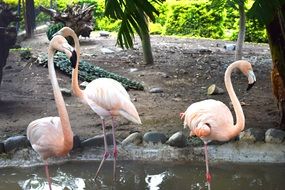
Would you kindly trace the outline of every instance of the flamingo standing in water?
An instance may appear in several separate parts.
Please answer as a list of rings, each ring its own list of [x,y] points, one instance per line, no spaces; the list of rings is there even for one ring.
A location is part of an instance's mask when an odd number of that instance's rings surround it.
[[[68,57],[72,57],[71,50],[67,49],[69,46],[66,40],[60,36],[55,36],[50,42],[48,50],[48,65],[49,75],[53,89],[54,96],[59,116],[60,117],[47,117],[35,120],[30,123],[27,128],[27,137],[31,144],[33,149],[40,155],[43,160],[45,164],[45,169],[46,175],[48,180],[49,188],[51,190],[51,181],[49,175],[47,158],[54,157],[65,156],[72,149],[73,145],[73,133],[71,128],[68,114],[56,77],[53,61],[53,56],[56,50],[62,51],[66,53]]]
[[[114,162],[113,175],[113,179],[115,179],[116,170],[117,148],[115,137],[115,130],[114,117],[120,115],[133,122],[137,124],[142,124],[138,113],[134,105],[131,101],[129,95],[125,89],[120,83],[115,80],[108,78],[100,78],[96,79],[91,82],[86,86],[85,90],[81,90],[78,84],[78,70],[80,53],[80,49],[79,40],[77,36],[73,30],[67,27],[63,27],[60,31],[56,32],[64,37],[70,36],[74,39],[75,45],[75,49],[77,56],[77,60],[76,65],[73,65],[72,78],[72,88],[75,95],[84,103],[90,106],[93,111],[99,115],[102,121],[102,126],[104,138],[104,143],[105,151],[101,162],[96,173],[95,178],[97,177],[102,166],[105,160],[109,157],[109,153],[106,139],[105,126],[105,119],[110,116],[112,120],[112,130],[114,150],[113,149]]]
[[[225,73],[224,82],[230,98],[232,102],[236,116],[236,124],[234,124],[233,119],[231,112],[227,106],[222,102],[211,99],[206,100],[194,103],[188,107],[184,114],[182,112],[181,118],[185,117],[184,122],[184,127],[188,127],[190,130],[190,136],[195,135],[202,139],[204,143],[206,168],[206,177],[208,184],[208,188],[210,189],[211,176],[209,172],[208,162],[207,147],[207,143],[213,140],[222,141],[227,141],[235,137],[244,129],[245,123],[245,119],[243,111],[240,103],[234,91],[231,80],[231,74],[234,68],[238,68],[244,75],[248,77],[248,90],[253,86],[256,80],[251,64],[249,62],[242,60],[237,61],[229,65]]]

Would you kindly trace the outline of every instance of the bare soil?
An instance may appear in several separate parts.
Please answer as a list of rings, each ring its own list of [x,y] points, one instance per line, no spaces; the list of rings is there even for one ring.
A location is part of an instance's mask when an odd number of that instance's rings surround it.
[[[222,101],[232,109],[227,92],[221,95],[207,95],[207,87],[214,83],[225,90],[223,78],[226,67],[234,60],[234,51],[226,50],[224,46],[233,42],[218,40],[182,38],[154,36],[151,37],[155,65],[147,66],[143,65],[140,41],[136,40],[135,48],[130,50],[122,50],[116,46],[116,36],[102,37],[97,33],[92,33],[90,39],[80,39],[82,59],[110,71],[140,82],[144,85],[145,91],[129,90],[130,95],[141,117],[143,124],[138,126],[119,116],[116,136],[121,140],[134,131],[140,131],[144,133],[148,131],[158,131],[170,135],[182,129],[183,125],[178,113],[185,111],[191,103],[210,98]],[[0,141],[15,135],[26,134],[26,128],[30,122],[41,117],[58,115],[55,105],[47,68],[37,65],[34,60],[21,60],[19,51],[10,51],[0,90]],[[250,44],[246,43],[244,47],[244,58],[252,63],[257,79],[256,85],[250,91],[246,91],[247,79],[238,72],[233,73],[232,79],[237,95],[242,103],[246,119],[246,128],[260,128],[264,129],[278,127],[279,117],[277,106],[273,96],[270,77],[271,65],[270,50],[267,44]],[[100,118],[87,106],[82,104],[73,96],[64,96],[71,121],[73,131],[83,139],[97,135],[102,133]],[[46,35],[42,32],[31,39],[20,42],[23,48],[30,48],[34,57],[47,52],[48,42]],[[66,88],[70,88],[71,78],[58,70],[57,75],[60,86]],[[163,93],[150,93],[149,90],[156,87],[162,88]],[[105,54],[101,51],[102,47],[112,49],[113,53]],[[133,71],[134,67],[138,71]]]

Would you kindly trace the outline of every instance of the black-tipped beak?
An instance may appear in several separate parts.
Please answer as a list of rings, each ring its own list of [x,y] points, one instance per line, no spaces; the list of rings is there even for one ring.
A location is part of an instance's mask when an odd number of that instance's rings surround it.
[[[77,63],[77,55],[75,50],[72,51],[72,57],[71,55],[70,60],[72,68],[76,69],[75,68]]]
[[[255,82],[248,84],[248,86],[246,90],[248,91],[254,86]]]

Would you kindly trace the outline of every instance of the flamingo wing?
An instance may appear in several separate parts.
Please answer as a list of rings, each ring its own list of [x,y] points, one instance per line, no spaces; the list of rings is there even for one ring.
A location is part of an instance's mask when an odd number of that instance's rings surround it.
[[[119,114],[128,119],[136,123],[141,123],[138,113],[135,107],[131,101],[129,95],[123,86],[118,82],[112,79],[106,78],[101,78],[94,80],[88,85],[84,91],[84,95],[86,100],[88,104],[96,113],[102,117],[106,117],[112,115],[114,116]]]
[[[207,141],[216,140],[224,141],[228,140],[227,134],[227,130],[229,130],[233,125],[233,117],[228,107],[224,103],[214,100],[211,99],[197,102],[189,106],[185,113],[184,127],[188,126],[192,134],[196,135]]]
[[[44,118],[38,119],[32,122],[28,125],[27,132],[27,138],[29,139],[32,146],[35,151],[39,153],[42,158],[45,159],[52,156],[56,156],[60,155],[64,140],[63,135],[63,131],[62,133],[60,118],[58,117],[46,117]]]

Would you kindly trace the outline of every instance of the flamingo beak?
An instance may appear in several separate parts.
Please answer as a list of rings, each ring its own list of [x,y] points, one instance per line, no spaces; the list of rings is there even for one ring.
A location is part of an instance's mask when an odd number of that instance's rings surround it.
[[[254,73],[251,69],[248,73],[248,81],[249,83],[248,84],[247,91],[251,89],[255,83],[256,82],[256,78]]]
[[[72,51],[72,57],[71,55],[70,60],[72,68],[76,69],[75,68],[77,63],[77,54],[75,50]]]
[[[255,82],[251,83],[249,83],[247,89],[246,90],[248,91],[254,86]]]

